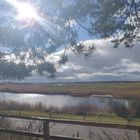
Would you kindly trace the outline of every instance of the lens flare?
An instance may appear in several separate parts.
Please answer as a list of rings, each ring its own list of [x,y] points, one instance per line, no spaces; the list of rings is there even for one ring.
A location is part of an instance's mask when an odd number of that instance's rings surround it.
[[[33,26],[35,22],[43,28],[41,29],[43,29],[55,40],[60,43],[64,42],[63,37],[64,39],[64,36],[56,25],[55,24],[48,20],[39,13],[38,14],[37,10],[32,6],[33,5],[27,2],[20,2],[16,0],[5,0],[9,3],[17,10],[17,15],[15,17],[17,21],[21,21],[23,24],[23,25],[19,27],[21,28],[25,28],[29,26]]]
[[[18,15],[17,14],[16,19],[21,20],[23,20],[36,19],[37,15],[36,10],[28,3],[23,2],[19,2],[15,0],[6,0],[17,9]]]
[[[17,6],[18,14],[19,12],[18,18],[22,20],[23,18],[23,20],[30,19],[35,19],[37,15],[35,10],[33,9],[34,8],[29,5],[30,4],[25,3],[21,3],[23,4],[19,4],[18,8]]]

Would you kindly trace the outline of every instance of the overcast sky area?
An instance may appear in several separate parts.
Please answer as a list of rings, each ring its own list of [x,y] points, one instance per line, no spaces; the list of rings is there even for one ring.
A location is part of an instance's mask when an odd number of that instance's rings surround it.
[[[96,50],[94,54],[89,58],[88,59],[80,55],[77,55],[71,52],[71,54],[69,51],[68,56],[69,60],[64,66],[60,67],[54,79],[48,79],[44,74],[43,76],[35,75],[26,79],[21,81],[20,82],[31,83],[45,83],[66,82],[87,82],[108,81],[139,81],[140,79],[140,58],[139,51],[140,53],[140,48],[138,43],[132,48],[125,48],[124,46],[120,46],[117,48],[113,48],[111,42],[110,44],[110,40],[88,40],[84,43],[88,46],[93,44],[93,41],[96,47]],[[63,51],[59,52],[58,52],[52,56],[52,59],[57,59],[57,57]],[[18,82],[20,81],[14,81],[14,82]]]

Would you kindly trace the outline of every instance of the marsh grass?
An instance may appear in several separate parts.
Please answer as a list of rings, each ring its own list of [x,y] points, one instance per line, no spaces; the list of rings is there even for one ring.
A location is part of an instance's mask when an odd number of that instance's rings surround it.
[[[76,83],[57,85],[59,84],[13,84],[7,84],[0,84],[0,91],[3,92],[23,93],[35,93],[44,94],[59,95],[63,95],[80,96],[99,95],[111,95],[115,97],[123,98],[140,97],[140,82],[122,82],[118,83],[112,82],[110,83]]]

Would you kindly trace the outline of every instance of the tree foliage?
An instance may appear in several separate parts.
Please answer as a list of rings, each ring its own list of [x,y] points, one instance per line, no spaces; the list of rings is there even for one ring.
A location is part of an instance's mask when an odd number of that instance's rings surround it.
[[[125,103],[114,101],[116,102],[112,101],[111,104],[111,106],[110,106],[113,113],[117,114],[118,116],[123,117],[127,119],[129,116],[130,115],[128,107],[125,105]]]
[[[24,20],[17,20],[18,10],[9,0],[5,0],[0,2],[0,64],[1,62],[0,74],[1,78],[7,78],[14,77],[20,79],[31,75],[32,71],[36,71],[40,74],[47,73],[48,76],[54,77],[58,64],[61,65],[65,64],[69,60],[65,53],[69,50],[74,52],[74,53],[83,55],[88,57],[95,51],[95,46],[86,47],[80,39],[81,30],[85,30],[91,37],[96,38],[112,38],[112,42],[114,43],[114,47],[118,47],[122,43],[127,47],[132,47],[136,42],[140,40],[139,32],[140,24],[140,2],[137,0],[73,0],[69,1],[65,0],[41,0],[37,1],[29,0],[14,0],[22,3],[28,3],[36,9],[37,16],[38,17]],[[47,58],[53,53],[56,52],[64,48],[64,53],[57,62],[55,62]],[[6,73],[11,66],[11,69],[16,69],[16,71],[12,70],[18,75],[9,72]],[[17,72],[21,70],[24,75],[19,76]],[[16,63],[17,59],[20,62]]]
[[[25,64],[22,63],[16,64],[12,62],[1,61],[0,64],[0,78],[3,79],[15,79],[15,78],[19,80],[26,78],[24,77],[29,77],[31,75],[31,71],[29,66],[28,68]]]
[[[139,98],[136,99],[135,97],[133,100],[132,98],[129,102],[129,106],[131,107],[129,107],[131,111],[132,116],[136,117],[140,117],[140,104],[139,100],[140,100]]]
[[[138,117],[136,118],[140,117],[140,104],[139,100],[140,100],[139,98],[134,98],[132,99],[128,99],[127,102],[128,103],[126,106],[125,102],[121,102],[113,101],[109,102],[111,103],[111,106],[110,106],[113,113],[117,114],[118,116],[123,117],[127,119],[135,118]]]

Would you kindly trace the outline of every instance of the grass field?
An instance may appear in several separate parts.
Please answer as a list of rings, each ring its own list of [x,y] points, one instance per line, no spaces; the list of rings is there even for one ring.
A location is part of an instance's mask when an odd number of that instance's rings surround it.
[[[2,83],[0,85],[0,92],[4,92],[23,93],[33,93],[46,94],[59,95],[63,95],[80,96],[99,95],[111,95],[115,97],[127,98],[132,97],[140,97],[140,82],[113,82],[111,83],[82,83],[64,84],[12,84],[6,83],[8,84]]]
[[[0,114],[10,114],[15,115],[30,116],[43,117],[59,119],[77,120],[82,120],[97,122],[106,123],[110,123],[125,124],[129,124],[129,121],[126,119],[122,117],[118,116],[115,114],[98,115],[97,114],[95,115],[80,115],[64,113],[52,113],[50,114],[49,112],[45,112],[31,111],[12,111],[0,110]],[[136,125],[140,125],[140,118],[132,118],[130,122],[130,124]]]

